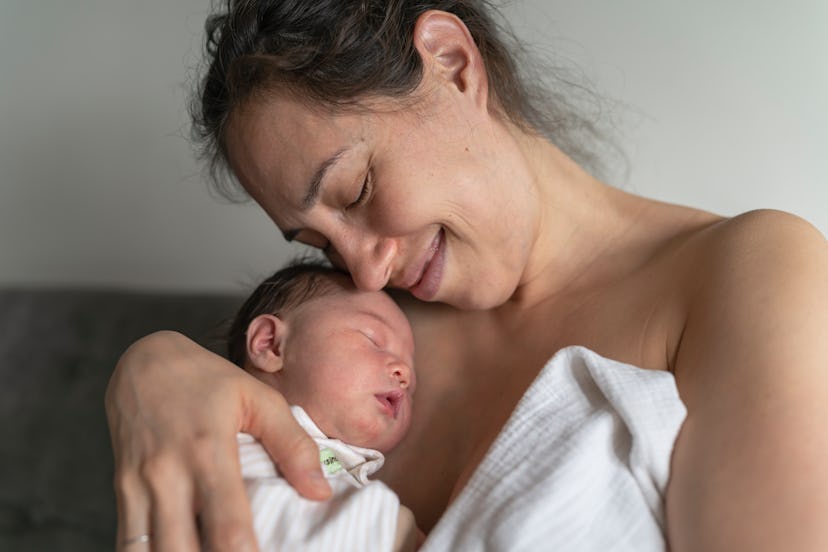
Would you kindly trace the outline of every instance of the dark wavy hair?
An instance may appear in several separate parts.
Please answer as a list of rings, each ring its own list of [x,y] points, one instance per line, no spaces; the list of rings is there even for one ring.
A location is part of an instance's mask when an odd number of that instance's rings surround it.
[[[312,299],[326,296],[334,293],[342,288],[342,282],[350,281],[348,274],[330,265],[324,261],[302,258],[292,261],[259,284],[242,305],[230,323],[226,336],[227,357],[232,362],[243,368],[246,358],[247,328],[256,317],[262,314],[269,314],[283,316],[292,309]]]
[[[526,60],[527,53],[490,1],[473,0],[223,0],[218,10],[206,20],[206,67],[190,103],[194,139],[220,193],[232,199],[236,187],[224,177],[227,170],[224,128],[232,111],[253,96],[277,88],[285,89],[310,102],[334,110],[359,108],[363,99],[382,96],[409,99],[422,78],[422,61],[413,43],[413,32],[418,16],[431,9],[453,13],[465,23],[481,54],[492,91],[492,108],[520,127],[540,132],[581,164],[600,172],[597,155],[584,144],[602,138],[593,121],[579,114],[576,104],[587,90],[564,77],[556,80],[566,90],[554,92],[543,87],[550,75],[539,75],[538,66]]]

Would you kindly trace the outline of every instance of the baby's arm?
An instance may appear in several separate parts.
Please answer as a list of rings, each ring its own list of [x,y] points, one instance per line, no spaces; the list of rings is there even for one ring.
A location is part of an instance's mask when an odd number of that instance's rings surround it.
[[[405,552],[417,550],[422,543],[416,524],[413,512],[408,508],[400,504],[397,521],[395,542],[394,543],[394,552]]]

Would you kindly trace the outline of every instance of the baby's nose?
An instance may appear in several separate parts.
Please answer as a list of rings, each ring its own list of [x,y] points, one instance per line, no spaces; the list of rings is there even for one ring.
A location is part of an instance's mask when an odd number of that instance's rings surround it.
[[[409,371],[405,365],[400,363],[395,363],[392,368],[392,376],[397,380],[399,384],[402,389],[406,389],[409,387],[410,383]]]

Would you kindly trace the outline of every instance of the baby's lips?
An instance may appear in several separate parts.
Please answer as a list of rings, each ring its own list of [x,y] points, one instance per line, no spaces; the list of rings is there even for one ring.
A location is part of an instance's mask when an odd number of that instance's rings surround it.
[[[375,395],[379,401],[387,410],[388,414],[394,418],[397,418],[399,414],[401,405],[405,394],[402,390],[394,390],[389,392]]]

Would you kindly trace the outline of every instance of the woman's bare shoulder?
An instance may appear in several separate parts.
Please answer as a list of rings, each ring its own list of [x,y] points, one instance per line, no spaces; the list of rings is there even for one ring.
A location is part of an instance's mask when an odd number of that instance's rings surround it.
[[[711,254],[727,253],[736,254],[741,258],[746,253],[760,253],[774,247],[793,245],[805,245],[824,246],[825,238],[813,225],[804,219],[788,212],[770,209],[760,209],[747,212],[734,217],[723,219],[707,229]]]
[[[670,538],[675,549],[742,550],[813,549],[814,543],[828,543],[828,532],[822,522],[828,508],[828,474],[820,468],[828,451],[828,434],[817,421],[828,415],[828,340],[824,340],[828,319],[828,244],[819,231],[801,218],[777,211],[754,211],[717,223],[695,236],[696,262],[681,341],[677,351],[675,371],[679,391],[688,409],[688,418],[676,444],[667,507]],[[719,520],[729,520],[725,528]]]
[[[745,293],[751,291],[778,291],[795,283],[798,277],[805,277],[809,271],[821,271],[828,251],[828,243],[823,235],[809,222],[795,215],[777,210],[764,209],[747,212],[730,218],[719,218],[705,224],[695,226],[672,241],[673,250],[677,252],[671,267],[675,277],[679,271],[687,278],[679,278],[689,316],[701,313],[708,309],[746,299]],[[715,302],[705,301],[714,298]]]
[[[694,266],[692,300],[688,316],[702,316],[709,310],[719,310],[726,306],[740,311],[742,307],[748,307],[766,296],[777,296],[781,301],[805,284],[814,285],[814,292],[828,284],[825,272],[828,268],[828,243],[823,235],[809,222],[792,214],[774,210],[756,210],[717,222],[700,231],[693,238],[692,255]]]
[[[828,315],[828,243],[823,235],[810,223],[792,214],[771,210],[757,210],[723,220],[706,228],[693,237],[690,271],[686,293],[687,308],[682,341],[679,347],[676,374],[680,379],[682,366],[701,364],[700,358],[710,360],[719,356],[730,358],[748,349],[773,357],[809,338],[817,338],[825,326],[819,327],[819,320],[826,315],[813,312],[816,305],[823,305]]]

